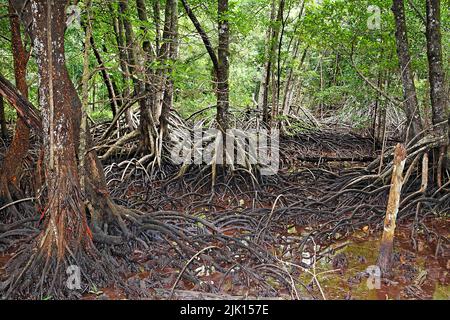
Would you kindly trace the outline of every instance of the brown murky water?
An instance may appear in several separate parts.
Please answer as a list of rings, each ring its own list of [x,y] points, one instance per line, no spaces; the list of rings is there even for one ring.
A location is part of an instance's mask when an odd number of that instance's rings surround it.
[[[379,242],[380,234],[371,235],[367,232],[359,232],[352,237],[350,242],[327,259],[327,257],[318,261],[316,267],[317,278],[324,294],[327,299],[359,299],[363,300],[410,299],[450,299],[450,265],[448,253],[436,258],[434,254],[435,248],[419,237],[418,251],[413,249],[409,229],[403,227],[397,230],[395,242],[395,262],[392,274],[388,279],[381,279],[379,289],[370,289],[372,281],[364,274],[368,267],[375,265],[378,255]],[[326,273],[334,269],[333,260],[336,256],[345,261],[344,266],[337,271]],[[302,275],[305,280],[312,279],[312,275]],[[320,290],[315,289],[320,294]]]

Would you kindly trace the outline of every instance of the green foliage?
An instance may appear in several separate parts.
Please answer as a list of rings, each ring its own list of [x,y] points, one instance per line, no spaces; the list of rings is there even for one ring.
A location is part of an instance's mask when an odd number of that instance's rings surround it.
[[[391,10],[392,0],[351,1],[343,0],[304,0],[303,15],[299,16],[303,0],[286,0],[282,28],[283,37],[279,49],[280,66],[274,59],[273,68],[280,68],[281,100],[288,75],[292,72],[295,83],[295,104],[299,104],[315,112],[319,107],[344,113],[363,114],[379,95],[357,74],[356,69],[373,83],[378,84],[380,78],[383,86],[388,82],[388,87],[383,89],[391,96],[402,99],[402,91],[394,38],[395,26]],[[229,0],[229,12],[223,17],[229,20],[231,34],[230,53],[230,105],[235,112],[253,107],[262,74],[267,44],[266,35],[269,28],[275,25],[269,20],[273,0]],[[174,106],[183,116],[188,116],[197,111],[216,104],[212,73],[212,63],[197,32],[179,2],[179,58],[175,61],[168,61],[164,64],[154,62],[150,66],[153,71],[170,66],[175,87]],[[129,84],[124,84],[119,59],[119,51],[112,23],[113,17],[111,10],[117,15],[118,3],[114,1],[94,0],[91,9],[94,41],[109,74],[120,93]],[[422,111],[429,107],[429,93],[425,30],[424,22],[405,0],[408,34],[418,96]],[[90,104],[95,103],[95,111],[89,114],[95,120],[106,120],[112,117],[107,96],[107,91],[99,72],[98,63],[91,51],[90,60]],[[82,73],[84,29],[69,28],[66,34],[66,62],[71,78],[79,91]],[[150,41],[153,46],[156,35],[153,7],[153,1],[146,1],[148,22],[143,22],[138,19],[135,1],[129,1],[129,12],[126,18],[131,22],[135,36],[135,45],[140,48],[144,40]],[[209,37],[213,46],[217,49],[217,0],[188,0],[190,5]],[[0,20],[0,67],[4,76],[13,81],[13,69],[8,18]],[[447,0],[443,0],[441,6],[443,58],[445,71],[449,75],[450,59],[450,7]],[[37,68],[33,57],[29,61],[27,80],[30,86],[29,99],[37,106]],[[368,9],[369,5],[379,6],[381,13],[380,28],[370,29],[367,24],[373,13]],[[425,1],[413,0],[414,5],[425,16]],[[165,0],[160,0],[160,28],[163,27]],[[0,16],[7,17],[7,5],[0,5]],[[11,121],[15,116],[15,112],[7,106],[7,116]],[[201,114],[205,117],[213,116],[215,109],[211,108]],[[301,54],[307,49],[307,54],[302,66],[300,62]],[[357,116],[361,125],[368,123],[363,117]],[[298,54],[294,58],[294,46],[298,41]],[[84,0],[79,5],[84,11]],[[279,0],[274,0],[277,8]],[[27,48],[31,46],[27,38]]]
[[[109,120],[112,120],[113,116],[112,111],[107,109],[102,109],[104,110],[99,110],[91,111],[90,113],[90,117],[96,122],[101,122]]]
[[[7,105],[8,104],[4,104],[6,105],[5,112],[5,118],[7,122],[11,122],[16,120],[17,116],[17,114],[15,110]]]

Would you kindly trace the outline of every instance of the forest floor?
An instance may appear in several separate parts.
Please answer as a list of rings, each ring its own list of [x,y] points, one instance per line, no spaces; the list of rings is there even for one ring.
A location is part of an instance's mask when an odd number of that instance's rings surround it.
[[[422,229],[418,228],[417,219],[408,215],[400,221],[396,231],[393,274],[381,280],[379,289],[369,289],[367,268],[376,264],[387,192],[380,198],[368,199],[361,198],[360,202],[336,213],[323,208],[316,214],[314,205],[345,172],[361,168],[378,155],[370,140],[345,132],[338,133],[305,134],[282,141],[280,149],[290,151],[282,153],[280,171],[256,186],[247,178],[239,175],[232,177],[220,177],[212,193],[209,175],[195,168],[180,178],[172,179],[178,169],[170,166],[152,176],[135,162],[127,161],[110,163],[105,170],[111,192],[118,204],[148,212],[162,223],[159,227],[171,226],[163,232],[159,228],[145,234],[146,245],[135,244],[127,246],[129,256],[122,260],[132,266],[123,275],[123,282],[106,288],[87,287],[81,299],[246,299],[450,299],[450,253],[448,249],[450,222],[448,215],[425,214],[421,221]],[[3,275],[1,269],[15,251],[10,249],[0,255],[0,279]],[[330,207],[346,202],[336,197],[336,205],[331,202]],[[433,231],[437,238],[432,238],[424,229]],[[177,234],[178,239],[170,235]]]
[[[394,274],[387,279],[381,279],[380,289],[369,289],[367,285],[368,278],[366,274],[367,267],[376,264],[381,232],[371,233],[363,230],[347,238],[338,249],[329,254],[326,258],[319,261],[316,266],[317,279],[323,291],[322,297],[313,279],[313,276],[307,273],[300,274],[300,279],[310,286],[311,291],[316,291],[317,299],[346,300],[352,299],[363,300],[380,300],[417,299],[422,300],[429,299],[446,300],[450,299],[450,263],[448,258],[436,257],[431,247],[426,244],[426,239],[421,239],[419,243],[419,251],[414,250],[410,242],[410,230],[406,227],[400,227],[396,234],[396,246]],[[180,289],[175,290],[172,299],[214,299],[291,299],[291,293],[284,288],[280,288],[278,297],[265,297],[257,296],[245,283],[235,282],[231,276],[225,276],[219,272],[214,272],[208,275],[202,275],[198,278],[205,282],[217,283],[224,282],[223,288],[213,293],[201,291],[196,285],[187,281],[181,281],[179,285]],[[168,299],[179,270],[165,268],[132,273],[124,277],[124,281],[147,288],[145,299]],[[138,299],[143,297],[137,296],[130,297],[122,290],[112,287],[108,287],[86,293],[82,299],[93,300],[99,299],[108,300],[134,298]],[[159,288],[152,288],[146,281],[151,278],[151,273],[157,273],[166,276],[168,280]],[[336,270],[335,262],[338,258],[345,261],[342,268]],[[449,230],[450,223],[446,221],[446,230]],[[145,262],[139,267],[144,270]],[[274,243],[274,247],[283,245]]]

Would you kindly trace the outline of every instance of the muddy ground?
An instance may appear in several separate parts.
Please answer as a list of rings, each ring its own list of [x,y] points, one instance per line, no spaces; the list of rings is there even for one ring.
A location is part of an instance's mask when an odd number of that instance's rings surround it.
[[[254,298],[263,299],[450,299],[450,254],[448,247],[450,224],[448,213],[424,212],[419,225],[413,215],[405,215],[396,231],[393,273],[380,279],[379,288],[369,288],[377,283],[368,271],[376,265],[386,194],[379,198],[371,199],[373,215],[368,215],[366,224],[363,208],[355,221],[351,205],[348,211],[342,211],[342,222],[335,223],[326,238],[320,233],[335,216],[321,218],[302,210],[309,207],[302,202],[320,199],[325,187],[313,181],[332,185],[347,169],[364,168],[379,152],[369,139],[345,133],[343,134],[303,135],[301,139],[286,140],[281,145],[291,151],[282,156],[278,177],[273,177],[261,187],[254,187],[248,182],[237,180],[224,182],[212,193],[206,178],[200,173],[189,175],[171,185],[167,183],[173,168],[158,176],[149,177],[134,164],[110,163],[105,169],[112,193],[118,203],[164,216],[171,212],[183,215],[190,215],[214,223],[220,235],[211,236],[209,244],[233,255],[234,264],[229,260],[213,263],[215,255],[200,255],[194,259],[178,247],[179,243],[154,232],[146,234],[147,246],[134,245],[126,247],[127,255],[122,262],[132,266],[122,273],[121,283],[105,288],[85,287],[81,299],[236,299]],[[226,242],[243,243],[243,247],[257,246],[257,251],[271,257],[263,263],[251,254],[243,254]],[[14,253],[15,248],[7,248],[0,255],[0,277],[5,277],[4,266]],[[195,238],[209,230],[197,223],[185,226],[190,232],[185,240],[189,242],[189,235]],[[304,173],[309,171],[314,178],[310,181]],[[320,175],[326,175],[326,180],[320,180]],[[436,236],[431,238],[430,229]]]

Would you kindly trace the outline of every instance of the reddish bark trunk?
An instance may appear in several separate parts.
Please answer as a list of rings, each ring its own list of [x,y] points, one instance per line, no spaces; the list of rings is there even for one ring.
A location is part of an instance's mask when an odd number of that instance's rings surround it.
[[[19,184],[22,170],[22,165],[28,151],[29,147],[30,129],[22,118],[19,115],[17,118],[14,136],[3,161],[1,165],[0,186],[0,197],[6,197],[8,201],[12,200],[10,185],[14,186],[14,193],[19,193]],[[26,81],[26,69],[28,61],[28,54],[23,45],[20,32],[20,21],[11,3],[8,6],[9,10],[11,34],[11,39],[13,54],[14,70],[16,86],[23,97],[28,98],[28,87]]]
[[[5,108],[4,101],[2,96],[0,96],[0,134],[1,138],[6,139],[8,134],[6,119],[5,112]]]
[[[41,235],[40,249],[48,251],[48,255],[55,257],[60,260],[65,257],[67,248],[76,251],[91,244],[83,202],[80,193],[76,152],[78,138],[74,128],[79,126],[79,121],[74,115],[75,101],[80,99],[67,90],[67,83],[71,83],[65,64],[64,40],[65,24],[65,7],[68,1],[32,1],[27,13],[32,19],[31,37],[33,41],[36,55],[40,82],[39,91],[39,99],[43,117],[43,133],[45,160],[45,176],[47,184],[47,196],[46,213],[48,217],[45,229]]]
[[[12,38],[12,47],[14,54],[14,70],[16,86],[20,93],[26,98],[28,97],[28,86],[26,82],[26,69],[28,61],[28,52],[26,51],[22,42],[20,31],[20,23],[19,19],[11,5],[9,5],[10,22]],[[10,155],[11,161],[17,163],[11,166],[11,170],[15,166],[19,169],[29,147],[29,139],[30,131],[22,119],[18,117],[16,126],[15,135],[10,148],[11,152],[11,155],[8,153],[5,159],[5,164],[6,166],[8,156]],[[19,173],[14,170],[10,174]]]

